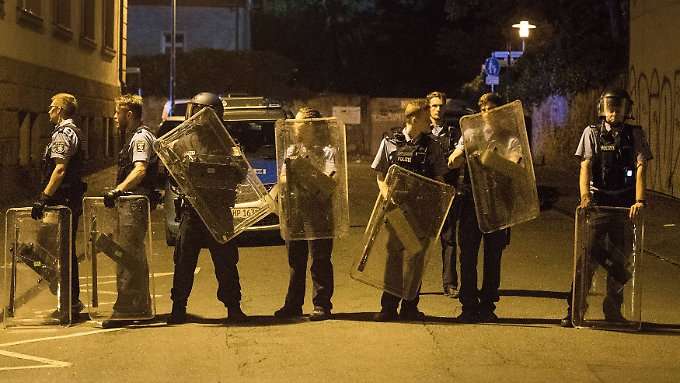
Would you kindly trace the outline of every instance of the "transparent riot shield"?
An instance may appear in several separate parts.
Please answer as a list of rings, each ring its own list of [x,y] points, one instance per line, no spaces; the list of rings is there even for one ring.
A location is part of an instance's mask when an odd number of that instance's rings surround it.
[[[42,325],[70,324],[71,320],[71,210],[63,206],[45,207],[43,218],[39,220],[31,219],[31,207],[9,209],[6,214],[5,245],[3,268],[4,294],[2,298],[3,327]]]
[[[438,251],[439,234],[455,194],[454,188],[448,185],[417,174],[394,165],[389,168],[385,181],[388,187],[387,196],[379,194],[364,236],[364,245],[363,252],[355,257],[350,275],[354,279],[408,300],[413,299],[418,293],[425,268],[432,253]]]
[[[83,207],[84,237],[86,253],[86,259],[82,267],[87,279],[88,309],[91,320],[138,320],[153,319],[155,311],[151,232],[150,227],[150,210],[148,197],[139,195],[119,196],[114,208],[105,208],[102,197],[85,197]]]
[[[279,212],[281,235],[285,240],[294,240],[342,237],[349,232],[349,214],[347,184],[346,146],[344,125],[335,118],[318,118],[302,120],[278,120],[276,127],[276,144],[279,180]]]
[[[515,225],[536,218],[539,213],[539,203],[532,160],[527,137],[521,101],[514,101],[486,112],[462,117],[460,122],[479,226],[481,231],[487,233]]]
[[[639,330],[641,326],[641,287],[640,268],[643,251],[644,221],[641,215],[632,220],[628,217],[629,209],[620,207],[596,207],[587,209],[577,208],[576,212],[572,314],[572,321],[575,327],[585,327]]]
[[[184,196],[197,212],[215,239],[221,243],[225,243],[273,211],[274,203],[272,199],[242,153],[240,148],[227,131],[220,120],[211,108],[205,108],[155,141],[154,147],[159,157],[182,191]],[[246,204],[250,207],[246,213],[235,215],[232,210],[236,203]]]

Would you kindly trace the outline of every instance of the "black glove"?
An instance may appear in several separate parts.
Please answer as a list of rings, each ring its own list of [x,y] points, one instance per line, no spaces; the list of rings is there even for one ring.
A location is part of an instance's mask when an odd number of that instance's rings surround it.
[[[104,194],[104,203],[105,207],[110,208],[114,208],[115,206],[115,202],[118,197],[124,194],[124,192],[120,190],[114,189]]]
[[[48,201],[50,197],[43,193],[41,193],[38,199],[33,203],[31,212],[31,216],[34,220],[38,220],[42,218],[43,216],[43,212]]]

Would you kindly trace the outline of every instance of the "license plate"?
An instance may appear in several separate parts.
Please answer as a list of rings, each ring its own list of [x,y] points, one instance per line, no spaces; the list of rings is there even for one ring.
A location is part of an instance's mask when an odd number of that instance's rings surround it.
[[[243,219],[248,218],[256,214],[259,209],[257,208],[231,208],[232,214],[235,219]]]

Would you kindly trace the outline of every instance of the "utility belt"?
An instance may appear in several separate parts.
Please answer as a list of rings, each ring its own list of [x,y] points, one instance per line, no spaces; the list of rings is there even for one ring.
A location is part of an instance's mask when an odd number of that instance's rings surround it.
[[[633,186],[627,188],[615,190],[607,190],[592,188],[593,199],[595,204],[601,206],[630,207],[635,201],[635,187]]]
[[[88,186],[87,183],[81,181],[72,184],[70,183],[62,183],[53,196],[47,201],[51,204],[63,204],[67,205],[82,204],[82,199],[87,190]]]

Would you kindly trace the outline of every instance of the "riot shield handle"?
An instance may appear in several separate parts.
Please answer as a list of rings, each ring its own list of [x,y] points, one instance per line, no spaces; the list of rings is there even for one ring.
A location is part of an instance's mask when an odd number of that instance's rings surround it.
[[[93,216],[91,221],[89,243],[89,247],[91,260],[92,274],[92,301],[91,303],[93,308],[98,307],[98,286],[97,263],[97,253],[95,249],[95,242],[98,234],[97,227],[96,216]]]

